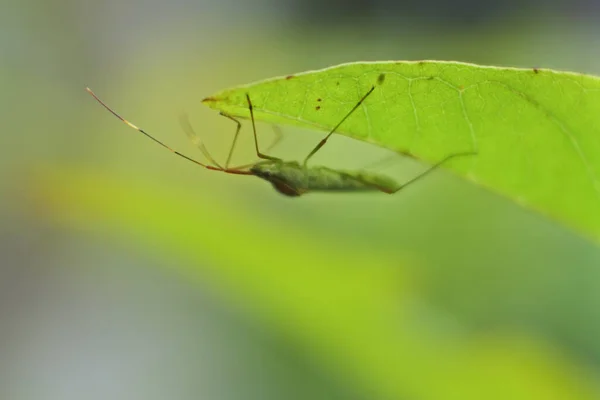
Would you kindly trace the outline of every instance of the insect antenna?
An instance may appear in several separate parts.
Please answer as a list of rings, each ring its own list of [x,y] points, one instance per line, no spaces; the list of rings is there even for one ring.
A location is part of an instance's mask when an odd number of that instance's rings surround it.
[[[252,175],[251,172],[233,168],[222,168],[210,155],[210,154],[204,145],[197,139],[197,135],[192,130],[187,134],[192,133],[195,137],[195,141],[203,154],[213,165],[208,164],[198,161],[175,150],[161,141],[157,139],[142,129],[127,120],[118,114],[102,101],[90,88],[86,88],[87,92],[107,110],[124,123],[130,127],[143,134],[153,141],[176,155],[205,168],[211,170],[220,171],[233,174],[248,175]],[[191,128],[187,119],[181,119],[187,127]]]

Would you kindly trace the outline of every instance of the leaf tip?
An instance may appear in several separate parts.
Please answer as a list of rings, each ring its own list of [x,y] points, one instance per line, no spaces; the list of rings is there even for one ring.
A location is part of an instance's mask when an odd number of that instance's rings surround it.
[[[201,100],[202,103],[214,103],[218,101],[219,101],[219,99],[211,96],[209,97],[207,97]]]

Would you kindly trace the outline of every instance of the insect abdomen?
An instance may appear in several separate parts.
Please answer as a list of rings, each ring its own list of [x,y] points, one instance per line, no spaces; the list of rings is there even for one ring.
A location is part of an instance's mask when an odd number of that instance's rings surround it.
[[[396,183],[384,176],[371,174],[363,172],[353,172],[333,170],[325,167],[316,167],[308,170],[308,184],[307,191],[378,191],[384,189],[396,187]]]

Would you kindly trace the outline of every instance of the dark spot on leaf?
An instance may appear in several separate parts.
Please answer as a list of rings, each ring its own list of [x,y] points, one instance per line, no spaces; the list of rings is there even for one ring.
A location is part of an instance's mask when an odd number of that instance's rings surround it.
[[[293,75],[289,75],[284,79],[288,80],[296,77]]]
[[[321,106],[317,106],[316,105],[315,110],[317,110],[317,111],[321,109]]]
[[[418,64],[420,66],[424,65],[425,63],[425,61],[419,61]]]
[[[533,72],[536,74],[538,74],[540,72],[538,68],[533,68]]]
[[[426,79],[428,80],[433,80],[434,78],[435,77],[431,76]]]
[[[336,85],[339,86],[340,84],[339,80],[338,82],[337,80]]]
[[[385,73],[384,75],[383,73],[379,75],[377,79],[377,84],[380,85],[384,83],[385,77]]]
[[[317,101],[320,102],[323,100],[320,98],[318,98]]]
[[[214,97],[207,97],[200,101],[203,103],[208,103],[215,102],[219,101],[219,99]]]

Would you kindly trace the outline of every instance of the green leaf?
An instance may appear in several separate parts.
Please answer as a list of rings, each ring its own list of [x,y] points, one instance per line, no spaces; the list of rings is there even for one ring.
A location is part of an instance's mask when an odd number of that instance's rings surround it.
[[[251,96],[256,120],[281,124],[287,124],[327,131],[331,130],[374,84],[376,89],[336,132],[433,163],[452,153],[476,151],[478,155],[456,158],[443,165],[469,180],[508,197],[521,204],[554,218],[596,240],[600,240],[600,78],[545,69],[524,69],[487,67],[455,62],[416,62],[385,62],[345,64],[322,70],[276,78],[223,91],[202,101],[209,106],[230,115],[245,118],[250,117],[245,93]],[[382,73],[385,79],[378,85]]]

